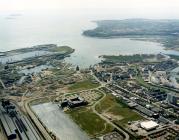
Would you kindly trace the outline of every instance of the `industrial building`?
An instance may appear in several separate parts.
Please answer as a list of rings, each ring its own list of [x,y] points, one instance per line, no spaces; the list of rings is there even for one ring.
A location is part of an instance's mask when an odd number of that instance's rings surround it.
[[[66,107],[73,108],[81,106],[86,105],[89,103],[82,98],[80,97],[74,97],[76,98],[69,99],[65,99],[61,104],[62,109],[63,108]]]
[[[177,93],[169,93],[167,96],[167,102],[172,105],[179,107],[179,94]]]
[[[22,140],[39,140],[41,139],[37,132],[34,129],[32,125],[26,117],[21,114],[19,114],[19,112],[14,104],[10,103],[10,101],[8,100],[2,100],[0,106],[0,122],[3,128],[8,140],[13,140],[17,139]]]
[[[0,120],[6,135],[8,139],[8,140],[12,140],[17,138],[17,132],[16,134],[17,130],[14,123],[13,122],[9,117],[9,116],[6,115],[8,114],[4,114],[1,112],[0,116]]]
[[[140,126],[147,131],[149,131],[155,129],[160,125],[155,122],[150,120],[151,121],[145,121],[140,123]]]

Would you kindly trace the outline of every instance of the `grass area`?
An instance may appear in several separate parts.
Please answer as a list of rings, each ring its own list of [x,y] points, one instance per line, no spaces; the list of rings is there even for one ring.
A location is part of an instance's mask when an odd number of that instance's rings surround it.
[[[169,55],[171,59],[179,60],[179,56],[175,55]]]
[[[137,76],[136,77],[136,81],[141,85],[149,89],[157,89],[158,87],[151,85],[145,82],[141,76],[139,75]],[[166,89],[160,88],[158,89],[164,90]]]
[[[66,46],[59,46],[61,47],[56,47],[50,50],[53,52],[61,52],[68,53],[66,52],[71,53],[75,50],[70,47]]]
[[[65,75],[70,75],[75,73],[75,71],[71,69],[64,69],[60,70],[56,68],[52,68],[54,69],[51,69],[53,74],[56,76],[60,76],[64,75],[67,76]]]
[[[128,121],[134,121],[139,120],[144,118],[137,113],[128,108],[129,107],[125,104],[119,99],[118,99],[115,97],[111,95],[107,95],[96,107],[96,109],[99,113],[103,113],[103,112],[112,114],[119,117],[121,119],[117,120],[115,118],[114,122],[118,124],[123,127],[124,127],[125,123],[126,125]]]
[[[153,87],[145,82],[140,75],[139,76],[135,76],[137,77],[135,78],[138,83],[147,88],[153,88]]]
[[[118,63],[121,62],[129,62],[127,63],[134,62],[142,62],[146,59],[152,58],[155,56],[153,55],[148,55],[142,54],[144,55],[136,54],[134,55],[121,55],[117,56],[111,55],[112,56],[108,55],[110,56],[106,55],[102,56],[105,60],[103,61],[110,62]]]
[[[78,82],[69,87],[68,89],[72,91],[84,90],[89,89],[96,88],[101,85],[99,84],[93,83],[93,82],[89,80],[85,80],[85,81]]]
[[[81,128],[82,129],[90,136],[93,137],[105,134],[112,131],[113,129],[113,127],[107,123],[96,114],[90,109],[85,107],[81,108],[79,108],[71,110],[70,110],[67,112],[71,117]]]

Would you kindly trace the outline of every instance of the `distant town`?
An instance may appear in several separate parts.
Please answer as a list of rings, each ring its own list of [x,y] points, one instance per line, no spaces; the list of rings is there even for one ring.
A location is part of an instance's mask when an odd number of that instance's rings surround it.
[[[179,140],[179,57],[174,55],[158,54],[114,55],[108,55],[98,56],[102,59],[100,63],[94,65],[87,68],[83,68],[67,63],[64,59],[72,54],[75,50],[67,46],[60,46],[53,44],[48,44],[44,45],[40,45],[29,48],[19,49],[0,53],[0,131],[0,136],[1,140],[91,140],[150,140]]]

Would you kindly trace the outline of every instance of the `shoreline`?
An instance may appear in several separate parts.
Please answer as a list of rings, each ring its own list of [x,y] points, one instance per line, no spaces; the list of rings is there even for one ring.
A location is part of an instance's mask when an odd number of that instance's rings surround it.
[[[150,40],[151,38],[143,37],[139,37],[135,36],[137,37],[132,36],[134,37],[128,36],[111,36],[107,37],[99,36],[94,36],[86,35],[82,33],[83,36],[89,38],[104,39],[108,39],[106,40],[111,39],[128,39],[138,41],[142,41],[146,42],[157,43],[161,44],[164,48],[164,50],[175,51],[179,52],[179,48],[175,47],[171,48],[173,47],[166,47],[164,42],[159,41],[155,40]]]
[[[1,54],[4,54],[0,56],[0,60],[2,64],[19,63],[17,62],[26,61],[32,59],[43,57],[59,57],[63,58],[67,57],[71,54],[75,52],[75,49],[70,48],[72,47],[64,46],[58,46],[55,44],[45,44],[43,45],[39,45],[31,47],[18,49],[11,50],[9,51],[1,52]]]
[[[178,20],[163,20],[143,19],[126,19],[122,20],[104,20],[92,21],[96,23],[97,27],[93,29],[88,29],[84,31],[83,31],[82,35],[88,37],[102,39],[107,39],[124,38],[128,38],[132,40],[145,41],[153,42],[162,44],[165,48],[165,50],[172,50],[179,51],[178,46],[179,48],[179,43],[178,39],[177,39],[179,35],[178,31],[179,27],[176,23]],[[170,27],[171,23],[173,26],[173,28]]]

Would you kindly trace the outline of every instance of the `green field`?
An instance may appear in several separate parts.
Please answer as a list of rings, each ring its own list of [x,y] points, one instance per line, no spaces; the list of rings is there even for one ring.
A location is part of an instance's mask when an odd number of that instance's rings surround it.
[[[101,85],[99,84],[93,83],[93,82],[89,80],[85,80],[85,81],[78,82],[69,87],[68,89],[72,91],[76,91],[89,89],[96,88]]]
[[[139,75],[135,77],[136,81],[141,85],[147,88],[152,88],[152,86],[151,86],[144,81],[141,76],[142,75]]]
[[[55,52],[59,52],[68,53],[66,52],[71,53],[75,50],[70,47],[66,46],[59,46],[61,47],[56,47],[51,49],[50,51]]]
[[[90,137],[93,137],[105,134],[112,131],[113,129],[113,127],[107,123],[96,114],[90,109],[85,107],[82,108],[74,109],[67,112],[75,122],[79,125],[81,129],[85,131]]]
[[[119,56],[111,55],[105,55],[101,56],[103,57],[105,62],[122,63],[121,62],[131,63],[132,62],[142,62],[146,59],[153,58],[154,56],[155,55],[150,55],[142,54],[144,55],[136,54],[134,55],[117,55]]]
[[[119,99],[118,99],[115,97],[111,95],[107,95],[96,107],[96,110],[100,113],[105,113],[103,112],[107,113],[106,112],[115,115],[113,116],[117,116],[121,119],[119,120],[113,120],[113,121],[121,126],[124,126],[129,121],[134,121],[139,120],[144,118],[137,113],[128,108],[129,107],[125,104]]]

